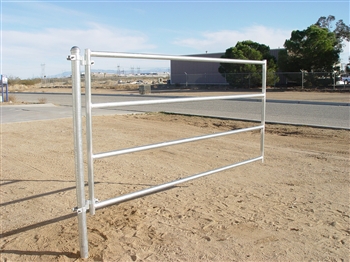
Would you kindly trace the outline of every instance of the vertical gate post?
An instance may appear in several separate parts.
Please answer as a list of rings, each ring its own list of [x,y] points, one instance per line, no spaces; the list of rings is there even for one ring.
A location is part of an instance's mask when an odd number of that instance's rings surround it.
[[[67,58],[71,60],[72,74],[72,81],[73,115],[74,144],[75,166],[76,186],[77,206],[76,208],[78,220],[78,230],[79,236],[80,254],[81,258],[87,258],[88,256],[87,222],[86,221],[86,205],[84,187],[84,174],[83,155],[82,132],[82,120],[81,93],[80,64],[81,60],[80,53],[80,49],[75,46],[71,48],[71,55]]]
[[[1,101],[0,102],[5,102],[4,100],[4,96],[3,93],[4,95],[3,87],[4,89],[3,81],[3,77],[4,76],[0,75],[0,79],[1,89]]]
[[[9,101],[8,94],[8,80],[6,76],[4,75],[0,75],[1,91],[1,102],[7,102]],[[4,87],[5,89],[6,98],[4,98]]]
[[[92,135],[92,126],[91,93],[91,63],[92,65],[91,56],[91,50],[86,48],[85,53],[85,94],[86,116],[86,128],[87,150],[87,161],[88,177],[89,199],[89,210],[91,215],[95,215],[95,203],[94,184],[93,161]]]
[[[264,96],[263,99],[261,115],[261,124],[263,127],[261,130],[261,138],[260,149],[262,158],[262,162],[264,162],[264,149],[265,131],[266,105],[266,91],[267,73],[267,62],[268,61],[264,60],[264,64],[262,66],[262,92]]]

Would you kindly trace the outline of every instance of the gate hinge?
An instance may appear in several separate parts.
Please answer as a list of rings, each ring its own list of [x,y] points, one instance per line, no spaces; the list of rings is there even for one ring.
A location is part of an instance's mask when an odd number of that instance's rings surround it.
[[[81,61],[81,63],[85,63],[84,57],[82,56],[72,55],[68,55],[67,58],[67,60],[71,61],[75,61],[76,60]]]
[[[68,55],[67,58],[67,60],[73,61],[78,59],[77,58],[76,55]]]
[[[82,213],[87,211],[87,208],[85,207],[77,208],[79,207],[74,207],[72,210],[72,212],[79,213],[77,214]]]
[[[85,201],[85,206],[79,208],[77,207],[72,208],[72,211],[78,213],[78,214],[84,212],[86,212],[89,208],[88,209],[89,205],[89,201]]]
[[[89,208],[91,201],[89,200],[87,200],[84,207],[79,208],[77,207],[72,208],[72,212],[75,212],[79,214],[79,213],[86,212],[90,209]],[[94,199],[94,203],[98,203],[99,201],[98,199]]]

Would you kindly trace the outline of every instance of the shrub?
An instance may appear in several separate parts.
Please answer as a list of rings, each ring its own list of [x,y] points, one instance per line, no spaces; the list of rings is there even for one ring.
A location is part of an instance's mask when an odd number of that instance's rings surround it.
[[[39,78],[27,79],[23,79],[23,80],[19,78],[9,78],[8,80],[8,84],[10,85],[14,85],[16,84],[29,86],[30,85],[34,85],[40,83],[41,83],[41,79]]]
[[[38,102],[41,104],[46,104],[47,102],[47,98],[45,98],[41,97],[43,98],[38,98]]]
[[[17,102],[17,99],[15,95],[9,95],[8,100],[8,102],[12,102],[13,103]]]

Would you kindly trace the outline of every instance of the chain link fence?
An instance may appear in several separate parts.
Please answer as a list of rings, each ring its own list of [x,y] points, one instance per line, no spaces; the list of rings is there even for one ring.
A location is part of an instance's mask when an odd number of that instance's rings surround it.
[[[349,88],[349,85],[345,85],[341,80],[340,75],[332,72],[311,72],[313,73],[305,72],[267,72],[267,86],[283,89],[291,88],[302,89],[342,89]],[[182,86],[205,85],[227,85],[231,88],[257,88],[261,82],[261,73],[232,73],[223,75],[219,74],[191,74],[186,73],[182,74],[171,74],[171,84]]]

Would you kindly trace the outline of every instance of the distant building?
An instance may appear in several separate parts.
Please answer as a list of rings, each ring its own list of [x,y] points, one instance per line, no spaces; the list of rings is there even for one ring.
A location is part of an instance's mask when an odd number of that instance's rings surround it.
[[[203,84],[216,85],[227,85],[226,79],[217,71],[221,63],[198,62],[180,61],[173,61],[173,59],[170,63],[170,80],[171,84],[180,84],[199,85]],[[225,53],[207,53],[203,54],[188,55],[194,57],[201,57],[220,58]],[[282,49],[271,49],[270,53],[278,59],[278,52]]]
[[[220,63],[197,62],[181,61],[174,61],[172,60],[170,64],[171,84],[187,84],[185,83],[192,84],[226,84],[226,80],[218,71]],[[195,57],[201,57],[220,58],[224,53],[213,53],[209,54],[207,53],[205,54],[189,55]]]

